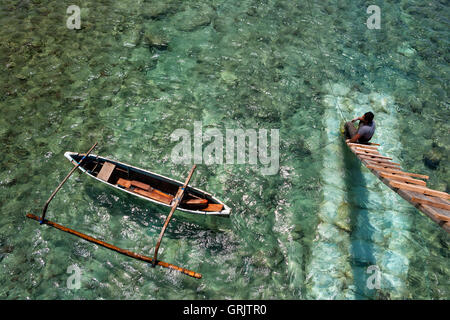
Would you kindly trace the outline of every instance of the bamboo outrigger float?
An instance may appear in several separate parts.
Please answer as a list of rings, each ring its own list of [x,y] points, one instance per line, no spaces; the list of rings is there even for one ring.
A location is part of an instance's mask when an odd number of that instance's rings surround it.
[[[155,260],[151,258],[128,250],[122,249],[111,244],[102,241],[92,237],[69,228],[65,227],[54,222],[49,220],[45,220],[42,224],[45,224],[65,232],[72,234],[85,240],[96,244],[117,252],[130,257],[153,264]],[[194,271],[189,270],[166,262],[161,261],[157,261],[156,265],[175,270],[195,278],[200,279],[202,275]],[[41,222],[41,218],[30,213],[26,215],[26,217]]]
[[[86,154],[67,153],[64,155],[72,161],[75,165],[47,200],[44,206],[41,217],[28,213],[26,217],[60,230],[69,233],[85,240],[133,258],[150,263],[153,268],[157,265],[174,270],[198,279],[202,278],[201,274],[157,259],[158,251],[165,231],[175,210],[180,209],[184,212],[223,215],[228,217],[230,209],[220,201],[206,192],[187,186],[197,166],[193,166],[184,184],[174,180],[137,168],[129,166],[124,168],[125,164],[89,155],[98,143],[95,143]],[[144,195],[144,199],[163,205],[170,206],[171,210],[165,221],[156,245],[153,258],[126,250],[61,225],[55,222],[45,219],[48,206],[56,194],[77,168],[96,179],[128,192],[139,196]],[[176,193],[172,195],[174,188]]]
[[[377,149],[378,144],[362,144],[346,142],[350,149],[373,174],[403,198],[429,217],[446,231],[450,233],[450,201],[449,203],[450,195],[447,193],[427,188],[425,180],[430,177],[420,174],[405,172],[401,170],[400,164],[391,162],[392,158],[381,155]]]

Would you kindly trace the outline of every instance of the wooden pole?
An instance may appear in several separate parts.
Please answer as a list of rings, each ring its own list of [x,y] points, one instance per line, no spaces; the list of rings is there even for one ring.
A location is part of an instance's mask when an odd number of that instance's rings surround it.
[[[56,194],[61,188],[63,185],[77,168],[81,165],[82,162],[96,146],[98,142],[96,142],[83,157],[80,161],[69,173],[63,180],[51,195],[44,205],[41,218],[40,221],[41,225],[44,221],[46,212],[49,204],[52,200]]]
[[[154,268],[157,263],[157,256],[162,239],[166,229],[172,216],[182,199],[186,188],[191,178],[196,167],[195,163],[190,171],[188,176],[183,186],[179,188],[176,195],[174,199],[175,201],[169,214],[165,221],[165,222],[161,231],[155,248],[153,260],[152,265]]]
[[[69,233],[88,241],[109,249],[130,257],[147,262],[152,263],[152,258],[135,253],[131,251],[119,248],[115,246],[79,232],[65,227],[49,220],[45,220],[43,223],[65,232]],[[180,272],[192,277],[199,279],[203,276],[202,275],[193,271],[180,267],[162,261],[158,261],[157,264],[163,267],[172,269]],[[39,217],[29,213],[26,217],[40,222],[41,221]]]

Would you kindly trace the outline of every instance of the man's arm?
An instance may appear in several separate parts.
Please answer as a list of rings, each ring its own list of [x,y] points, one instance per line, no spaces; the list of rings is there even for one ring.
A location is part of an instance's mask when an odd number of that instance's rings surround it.
[[[349,139],[346,140],[346,142],[354,143],[358,141],[358,139],[362,136],[358,133],[354,135],[353,138]]]

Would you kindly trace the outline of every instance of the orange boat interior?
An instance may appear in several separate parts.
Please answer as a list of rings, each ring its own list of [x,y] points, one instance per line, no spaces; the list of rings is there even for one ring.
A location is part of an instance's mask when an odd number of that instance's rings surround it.
[[[120,164],[106,161],[96,157],[88,157],[82,166],[85,169],[92,175],[110,184],[115,185],[123,189],[170,206],[178,190],[181,186],[170,180],[160,177],[132,168],[127,167]],[[219,212],[223,210],[223,204],[218,203],[209,196],[198,191],[187,189],[179,207],[184,209],[208,212]],[[82,155],[73,157],[76,161],[80,161]]]

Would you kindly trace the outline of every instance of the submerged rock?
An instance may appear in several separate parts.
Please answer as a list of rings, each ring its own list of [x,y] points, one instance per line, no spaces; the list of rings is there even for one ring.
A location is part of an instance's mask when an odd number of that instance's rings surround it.
[[[416,54],[416,50],[415,49],[410,47],[410,46],[406,44],[397,48],[397,53],[401,54],[407,57],[411,57],[415,55]]]
[[[168,48],[168,41],[167,41],[162,37],[156,34],[148,32],[146,32],[144,36],[144,40],[146,44],[147,44],[151,47],[161,50],[164,50]]]
[[[345,96],[350,92],[350,88],[340,83],[336,83],[338,84],[334,84],[331,89],[334,94],[338,96]]]
[[[22,74],[16,74],[15,77],[21,80],[26,80],[27,78],[28,77]]]
[[[211,8],[207,6],[197,8],[193,9],[190,8],[183,12],[181,12],[176,15],[175,22],[176,28],[181,31],[189,31],[187,32],[193,31],[198,28],[205,26],[210,25],[213,17],[214,17],[214,12]]]
[[[335,225],[341,229],[350,232],[351,230],[350,212],[351,210],[349,203],[345,202],[342,202],[339,206],[337,210],[337,218],[335,222]]]
[[[431,150],[424,154],[423,157],[424,164],[428,167],[433,170],[436,170],[439,166],[444,157],[443,155],[445,151],[443,148],[439,147],[438,146],[434,144]]]
[[[221,72],[221,76],[222,80],[223,80],[228,84],[234,84],[237,80],[237,76],[231,72],[226,70]]]
[[[14,247],[10,245],[4,245],[6,246],[2,246],[0,249],[0,252],[3,253],[12,253],[14,249]]]
[[[142,41],[151,48],[155,48],[161,50],[167,49],[168,47],[168,41],[166,37],[166,33],[160,28],[156,26],[153,24],[149,24],[145,26],[144,27],[142,31],[143,34]]]
[[[0,262],[9,254],[13,252],[14,248],[12,245],[6,245],[1,244],[0,249]]]
[[[161,2],[154,2],[150,5],[146,5],[141,8],[142,12],[141,14],[144,18],[149,19],[160,19],[164,16],[174,13],[176,7],[173,1],[165,1]]]

